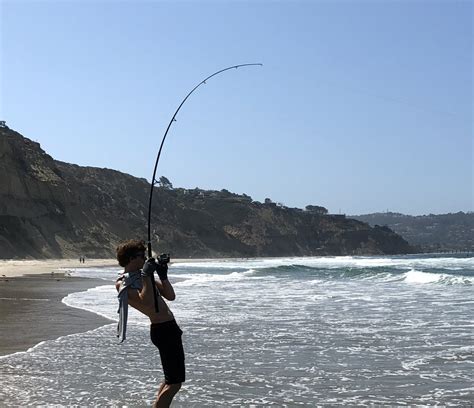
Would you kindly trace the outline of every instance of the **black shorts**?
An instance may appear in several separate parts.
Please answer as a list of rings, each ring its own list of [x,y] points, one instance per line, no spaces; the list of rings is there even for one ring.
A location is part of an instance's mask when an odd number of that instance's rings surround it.
[[[175,384],[185,382],[185,362],[184,351],[181,337],[183,332],[182,331],[174,320],[162,323],[156,323],[151,325],[150,335],[153,343],[159,350],[161,360],[166,384]]]

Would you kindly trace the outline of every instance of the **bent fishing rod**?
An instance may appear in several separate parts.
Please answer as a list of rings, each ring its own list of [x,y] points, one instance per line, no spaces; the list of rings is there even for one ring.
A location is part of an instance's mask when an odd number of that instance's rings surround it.
[[[148,257],[152,258],[151,233],[151,221],[152,205],[154,186],[159,183],[156,179],[156,174],[164,143],[172,124],[176,121],[176,117],[182,106],[194,91],[213,77],[231,69],[237,69],[241,67],[258,66],[264,66],[260,63],[250,63],[246,64],[243,64],[231,66],[220,70],[208,76],[193,88],[186,96],[179,105],[171,119],[167,127],[161,142],[157,156],[151,180],[148,211],[148,237],[147,243]],[[154,291],[155,308],[158,312],[158,300],[156,295],[156,291]],[[154,278],[152,274],[153,288],[155,286]],[[165,262],[169,261],[169,257],[164,257]],[[161,262],[161,255],[159,260]]]

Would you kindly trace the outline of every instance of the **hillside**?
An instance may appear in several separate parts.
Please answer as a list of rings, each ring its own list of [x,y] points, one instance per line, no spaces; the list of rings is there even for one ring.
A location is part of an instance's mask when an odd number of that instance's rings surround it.
[[[420,252],[447,251],[474,251],[474,213],[470,212],[466,213],[462,212],[438,215],[411,216],[397,213],[377,213],[350,217],[373,225],[385,225],[392,229],[403,237],[412,245],[417,246]]]
[[[88,256],[93,257],[112,257],[117,243],[128,238],[145,238],[149,187],[148,181],[113,170],[79,166],[54,160],[36,143],[3,126],[0,130],[0,258],[35,258]],[[389,254],[408,253],[414,251],[407,242],[388,228],[371,227],[364,222],[321,213],[318,206],[310,207],[311,211],[283,207],[268,200],[264,203],[255,202],[249,196],[234,194],[226,190],[218,191],[190,190],[164,185],[155,190],[152,224],[154,229],[153,248],[162,252],[168,251],[177,257],[230,257]]]

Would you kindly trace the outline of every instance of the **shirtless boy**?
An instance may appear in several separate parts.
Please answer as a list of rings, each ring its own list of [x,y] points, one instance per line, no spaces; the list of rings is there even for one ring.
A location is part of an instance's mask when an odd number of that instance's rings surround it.
[[[116,288],[118,292],[127,291],[128,297],[128,304],[150,318],[151,325],[150,336],[153,343],[159,351],[165,379],[160,385],[156,400],[153,406],[155,408],[169,407],[174,396],[178,392],[185,377],[184,351],[181,338],[182,332],[177,324],[171,311],[162,297],[170,301],[175,300],[175,294],[172,286],[167,277],[167,265],[157,264],[153,258],[146,260],[146,248],[143,241],[129,240],[117,246],[117,259],[120,265],[124,267],[124,271],[116,281]],[[155,282],[158,302],[158,311],[155,310],[155,300],[153,292],[152,276],[155,271],[158,273],[160,280]],[[122,339],[126,337],[124,331]]]

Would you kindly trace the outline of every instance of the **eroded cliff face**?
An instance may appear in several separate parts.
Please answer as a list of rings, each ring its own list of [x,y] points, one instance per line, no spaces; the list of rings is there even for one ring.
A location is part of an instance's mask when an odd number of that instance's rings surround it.
[[[51,157],[41,150],[39,145],[13,131],[6,129],[0,129],[0,252],[2,258],[19,257],[34,257],[57,256],[61,255],[62,249],[60,244],[62,231],[72,227],[64,210],[64,203],[72,198],[69,189]]]
[[[118,242],[131,238],[146,239],[149,185],[147,181],[114,170],[86,167],[56,161],[42,150],[40,145],[7,128],[0,128],[0,258],[35,258],[88,256],[93,257],[112,257]],[[329,215],[320,215],[310,212],[254,202],[247,196],[215,191],[157,188],[155,192],[152,222],[153,228],[153,248],[161,252],[170,252],[177,257],[225,257],[282,256],[367,254],[394,254],[411,252],[412,248],[399,236],[387,228],[373,228],[362,222]]]

